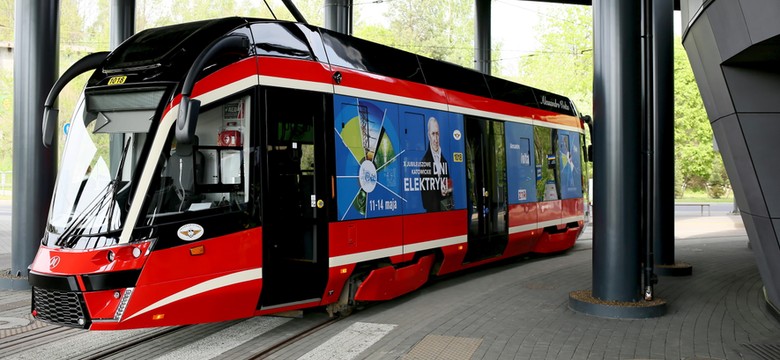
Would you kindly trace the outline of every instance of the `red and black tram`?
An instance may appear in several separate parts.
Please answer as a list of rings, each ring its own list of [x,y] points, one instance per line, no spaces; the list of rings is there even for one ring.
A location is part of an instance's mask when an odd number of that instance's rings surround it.
[[[44,321],[96,330],[110,330],[222,321],[311,307],[325,307],[331,313],[346,311],[357,302],[389,300],[417,289],[430,278],[525,253],[554,253],[571,248],[584,226],[585,147],[584,122],[572,102],[565,97],[495,78],[464,68],[304,24],[233,17],[150,29],[136,34],[111,53],[95,53],[76,63],[55,85],[46,104],[44,142],[50,142],[54,120],[52,104],[63,84],[80,73],[92,72],[70,124],[43,240],[30,270],[33,316]]]

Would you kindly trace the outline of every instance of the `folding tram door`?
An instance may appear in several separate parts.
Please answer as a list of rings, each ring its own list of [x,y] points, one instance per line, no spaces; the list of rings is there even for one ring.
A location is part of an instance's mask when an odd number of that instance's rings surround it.
[[[329,192],[326,169],[325,127],[326,102],[323,94],[288,89],[266,88],[260,90],[263,101],[265,125],[263,134],[265,149],[263,197],[263,287],[258,308],[265,309],[320,300],[327,282],[328,259],[327,254],[327,220],[325,203]]]
[[[467,174],[467,191],[469,215],[468,248],[464,261],[471,262],[501,255],[505,249],[508,241],[507,204],[506,154],[504,146],[504,126],[503,122],[466,117],[465,123]]]

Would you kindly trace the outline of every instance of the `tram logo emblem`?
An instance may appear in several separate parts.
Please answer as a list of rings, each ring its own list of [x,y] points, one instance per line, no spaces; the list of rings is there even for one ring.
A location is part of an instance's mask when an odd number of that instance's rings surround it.
[[[177,234],[179,238],[185,241],[193,241],[198,239],[202,237],[204,232],[203,227],[197,224],[185,224],[178,229]]]
[[[50,269],[54,269],[56,267],[60,264],[61,259],[59,256],[55,256],[50,259]]]

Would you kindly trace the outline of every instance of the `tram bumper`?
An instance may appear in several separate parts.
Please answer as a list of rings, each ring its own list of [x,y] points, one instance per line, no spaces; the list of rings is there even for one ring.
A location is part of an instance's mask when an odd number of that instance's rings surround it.
[[[145,254],[150,245],[150,241],[130,245],[90,250],[78,250],[41,247],[30,269],[28,280],[32,287],[31,313],[37,319],[59,325],[90,329],[97,323],[117,323],[123,315],[139,277],[145,260]]]

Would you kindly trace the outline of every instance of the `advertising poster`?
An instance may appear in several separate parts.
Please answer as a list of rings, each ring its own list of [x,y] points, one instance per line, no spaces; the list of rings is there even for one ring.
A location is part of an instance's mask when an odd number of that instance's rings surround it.
[[[506,136],[507,181],[509,192],[509,203],[514,204],[536,202],[536,191],[537,169],[534,151],[532,151],[533,127],[529,124],[512,123],[508,122],[505,124]],[[540,168],[539,170],[539,176],[541,175]]]
[[[558,130],[558,151],[561,192],[562,199],[578,198],[582,197],[582,176],[580,160],[581,159],[580,140],[579,134],[574,132]]]
[[[410,214],[443,211],[465,208],[465,140],[463,132],[463,116],[434,110],[400,106],[400,110],[403,145],[405,149],[402,166],[403,176],[403,190],[406,196],[405,213]]]
[[[403,200],[401,193],[400,165],[399,156],[404,152],[399,146],[397,116],[397,105],[342,96],[334,96],[336,165],[336,182],[338,198],[338,213],[339,220],[370,218],[403,214]]]
[[[465,208],[465,175],[463,125],[462,116],[439,111],[402,106],[378,101],[338,96],[334,96],[337,200],[339,220],[348,220],[459,209]]]

